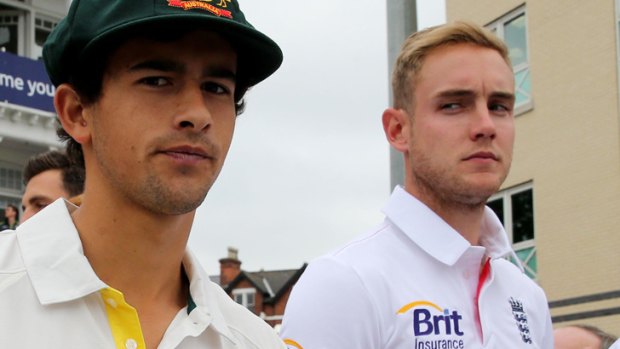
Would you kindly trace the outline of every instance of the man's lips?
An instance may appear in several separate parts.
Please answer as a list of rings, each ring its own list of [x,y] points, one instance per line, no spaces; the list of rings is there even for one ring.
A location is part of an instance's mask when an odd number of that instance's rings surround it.
[[[157,152],[176,158],[181,159],[205,159],[213,157],[202,147],[188,146],[176,146],[175,147],[165,148]]]
[[[471,160],[491,160],[498,161],[499,159],[494,153],[490,152],[477,152],[468,156],[463,159],[464,161]]]

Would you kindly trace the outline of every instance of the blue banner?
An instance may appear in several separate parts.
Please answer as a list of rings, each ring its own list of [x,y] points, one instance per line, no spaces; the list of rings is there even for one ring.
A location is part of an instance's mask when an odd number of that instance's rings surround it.
[[[51,112],[55,112],[53,104],[53,98],[55,89],[46,72],[43,62],[30,59],[5,52],[0,52],[0,101],[6,101],[13,104]]]

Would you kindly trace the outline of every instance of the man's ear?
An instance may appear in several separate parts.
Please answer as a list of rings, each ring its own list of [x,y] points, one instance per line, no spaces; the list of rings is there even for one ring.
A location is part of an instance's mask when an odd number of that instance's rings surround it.
[[[62,84],[57,87],[54,99],[54,105],[58,115],[59,120],[63,128],[74,140],[82,145],[90,140],[91,134],[89,122],[88,118],[85,112],[87,109],[78,94],[72,86],[68,84]]]
[[[383,112],[382,120],[384,132],[389,143],[397,150],[404,153],[408,150],[410,120],[408,115],[404,110],[400,109],[388,108]]]

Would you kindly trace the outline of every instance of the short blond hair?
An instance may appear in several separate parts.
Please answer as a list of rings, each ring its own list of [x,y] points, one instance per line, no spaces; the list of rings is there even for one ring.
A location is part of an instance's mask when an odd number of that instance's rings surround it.
[[[452,23],[431,27],[412,34],[405,41],[396,62],[392,77],[393,104],[394,108],[407,110],[413,100],[415,84],[412,84],[421,70],[425,58],[430,52],[438,47],[464,43],[492,49],[498,52],[505,61],[511,66],[508,49],[501,39],[485,28],[469,22],[459,21]]]

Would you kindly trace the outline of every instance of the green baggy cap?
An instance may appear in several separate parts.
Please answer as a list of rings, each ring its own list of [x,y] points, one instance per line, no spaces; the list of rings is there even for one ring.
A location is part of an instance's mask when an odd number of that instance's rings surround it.
[[[111,37],[122,38],[138,28],[155,26],[160,27],[168,26],[172,32],[190,25],[197,28],[204,28],[218,33],[228,40],[236,51],[238,56],[238,67],[237,76],[245,82],[248,87],[262,81],[278,69],[283,59],[282,52],[277,44],[268,37],[254,28],[246,19],[240,8],[237,0],[197,0],[193,1],[179,0],[73,0],[68,14],[54,29],[48,38],[43,49],[43,59],[51,81],[57,86],[68,81],[71,70],[75,67],[88,61],[90,57],[101,54],[106,54],[106,45]]]

